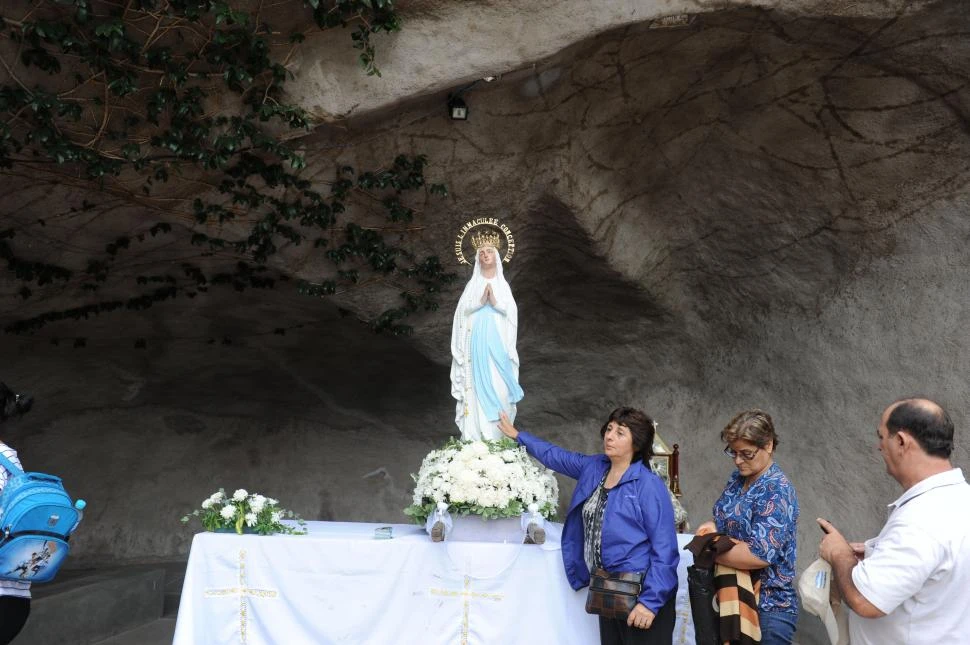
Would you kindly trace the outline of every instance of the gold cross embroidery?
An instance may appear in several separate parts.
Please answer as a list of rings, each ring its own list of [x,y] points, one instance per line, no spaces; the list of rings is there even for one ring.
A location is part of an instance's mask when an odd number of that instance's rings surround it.
[[[238,586],[218,589],[207,589],[204,593],[205,598],[217,598],[235,596],[239,597],[239,642],[243,645],[247,644],[247,626],[248,604],[247,597],[266,598],[277,598],[280,594],[275,590],[248,588],[246,578],[246,550],[240,548],[238,563]]]
[[[469,624],[470,602],[472,598],[479,598],[496,602],[501,602],[504,598],[504,594],[476,592],[471,591],[471,579],[467,574],[464,578],[464,585],[462,590],[452,590],[431,588],[430,593],[434,595],[449,597],[463,597],[463,609],[461,639],[461,645],[467,645],[468,641]]]

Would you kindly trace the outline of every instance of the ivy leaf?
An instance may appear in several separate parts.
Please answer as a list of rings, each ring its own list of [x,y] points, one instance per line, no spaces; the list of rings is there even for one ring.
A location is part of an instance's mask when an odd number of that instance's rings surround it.
[[[62,310],[45,311],[7,324],[6,331],[28,334],[49,323],[65,320],[80,321],[119,310],[141,311],[180,295],[193,297],[211,288],[272,289],[289,277],[267,270],[267,263],[282,249],[312,241],[313,253],[333,264],[334,278],[295,282],[297,292],[323,298],[375,274],[408,283],[400,299],[368,323],[377,331],[411,333],[403,319],[417,311],[436,309],[438,295],[453,276],[409,249],[404,233],[385,234],[358,221],[364,190],[379,200],[390,223],[408,223],[421,217],[408,192],[424,189],[427,160],[423,155],[398,154],[389,166],[372,170],[338,166],[328,191],[304,175],[306,156],[280,136],[281,127],[309,130],[314,120],[300,106],[287,103],[286,83],[294,77],[270,46],[271,27],[247,5],[227,1],[162,3],[155,0],[138,0],[121,11],[93,16],[88,0],[62,0],[44,5],[43,19],[25,20],[20,28],[6,32],[19,47],[21,63],[45,72],[31,89],[0,84],[0,167],[9,168],[21,162],[12,155],[76,167],[92,191],[102,191],[114,176],[130,173],[141,181],[110,185],[141,201],[160,183],[180,183],[204,174],[212,177],[218,190],[193,198],[189,218],[176,229],[166,222],[140,220],[130,233],[99,242],[102,251],[87,260],[78,285],[85,294],[96,294],[107,284],[130,290],[125,298],[92,301]],[[379,76],[371,35],[401,28],[391,0],[306,0],[319,28],[346,27],[366,73]],[[152,252],[163,233],[198,246],[208,268],[186,267],[177,275],[116,275],[116,259],[124,250]],[[0,235],[0,254],[22,297],[44,302],[48,287],[71,279],[70,269],[21,257],[11,235]],[[239,95],[238,101],[208,96],[213,76]],[[150,42],[146,24],[153,24],[168,37]],[[431,195],[448,195],[441,183],[426,188]],[[289,35],[294,46],[305,41],[304,32]],[[71,213],[97,208],[86,201]],[[235,265],[224,259],[229,255],[247,259]],[[0,18],[0,32],[10,26]],[[225,107],[212,114],[214,104]]]
[[[95,27],[95,35],[102,37],[109,37],[113,35],[120,36],[124,34],[124,26],[119,20],[101,24]]]

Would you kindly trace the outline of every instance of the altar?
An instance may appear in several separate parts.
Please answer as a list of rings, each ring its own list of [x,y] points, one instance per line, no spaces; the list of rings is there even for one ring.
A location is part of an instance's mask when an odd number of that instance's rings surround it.
[[[334,643],[361,644],[481,644],[549,643],[585,645],[599,642],[597,617],[584,613],[586,590],[572,591],[564,575],[559,542],[560,524],[548,523],[546,544],[538,545],[448,541],[433,544],[419,526],[309,521],[307,535],[260,536],[202,532],[194,536],[183,587],[173,645],[322,645]],[[694,644],[687,594],[686,567],[692,562],[690,552],[682,551],[674,644]],[[391,539],[378,539],[374,530],[391,525]],[[693,536],[679,535],[681,548]]]

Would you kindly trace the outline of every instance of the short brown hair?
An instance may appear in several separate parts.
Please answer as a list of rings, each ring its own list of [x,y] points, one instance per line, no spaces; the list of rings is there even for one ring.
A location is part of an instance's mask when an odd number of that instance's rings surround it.
[[[632,439],[632,445],[635,456],[634,461],[637,456],[649,467],[649,461],[653,454],[653,446],[655,431],[655,422],[644,411],[634,408],[625,406],[614,409],[600,431],[601,437],[605,436],[610,422],[615,422],[619,425],[627,427],[630,431]]]
[[[771,443],[776,450],[779,440],[771,416],[762,410],[758,409],[752,409],[740,412],[733,418],[721,432],[721,440],[727,444],[737,440],[746,440],[761,448],[765,448]]]

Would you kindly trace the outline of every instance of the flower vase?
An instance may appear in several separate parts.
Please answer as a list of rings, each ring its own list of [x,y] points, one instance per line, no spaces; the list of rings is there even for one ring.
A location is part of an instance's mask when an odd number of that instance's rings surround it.
[[[216,529],[211,532],[217,533],[236,534],[237,532],[234,527],[225,527]],[[251,534],[255,535],[258,532],[253,528],[244,526],[241,534]]]
[[[493,542],[519,544],[523,543],[525,536],[519,517],[487,519],[474,515],[454,517],[454,524],[451,534],[445,539],[458,542]]]

